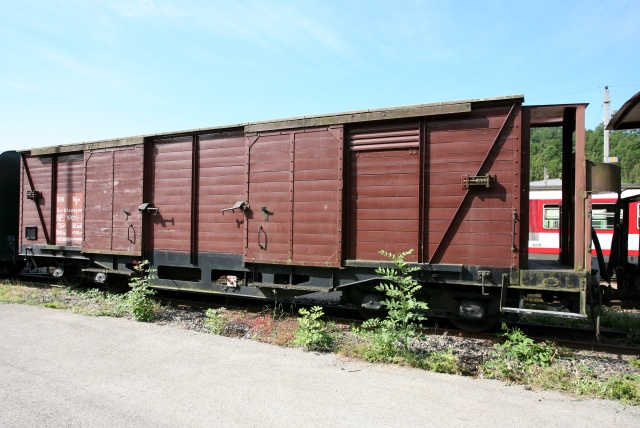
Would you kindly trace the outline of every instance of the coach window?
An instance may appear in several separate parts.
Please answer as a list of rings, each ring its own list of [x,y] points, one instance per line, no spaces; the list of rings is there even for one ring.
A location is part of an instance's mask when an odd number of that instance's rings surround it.
[[[543,229],[559,229],[559,218],[560,212],[559,205],[545,205],[543,209]]]
[[[615,204],[594,204],[592,210],[592,225],[594,229],[599,230],[611,230],[614,228],[615,212]]]

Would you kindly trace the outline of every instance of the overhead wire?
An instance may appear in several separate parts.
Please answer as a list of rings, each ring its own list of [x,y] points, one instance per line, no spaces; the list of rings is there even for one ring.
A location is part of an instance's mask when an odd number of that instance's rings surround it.
[[[623,84],[625,85],[604,85],[592,88],[579,90],[571,92],[564,93],[551,95],[549,96],[541,97],[529,100],[530,101],[534,101],[551,98],[579,93],[588,92],[593,91],[599,89],[603,89],[607,86],[610,88],[631,87],[636,87],[640,88],[640,84]]]
[[[541,97],[529,100],[530,102],[562,96],[575,94],[580,93],[589,92],[600,89],[603,90],[607,86],[611,89],[612,88],[633,87],[640,88],[640,84],[621,84],[623,85],[606,85],[585,89],[564,93]],[[604,101],[600,103],[600,109],[598,115],[601,119],[599,122],[600,124],[603,120],[603,111]]]

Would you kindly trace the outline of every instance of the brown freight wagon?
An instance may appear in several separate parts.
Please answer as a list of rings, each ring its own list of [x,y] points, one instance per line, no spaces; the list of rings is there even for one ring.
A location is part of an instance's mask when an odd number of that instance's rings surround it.
[[[523,95],[497,98],[450,102],[287,119],[36,149],[22,153],[19,250],[23,257],[39,265],[56,265],[56,274],[71,283],[90,278],[113,285],[131,275],[134,262],[147,258],[158,272],[155,287],[259,297],[289,296],[321,291],[342,291],[344,298],[364,311],[379,309],[376,267],[388,265],[380,250],[394,253],[414,249],[407,260],[421,267],[418,276],[431,307],[447,311],[455,323],[471,329],[485,328],[496,321],[501,312],[532,312],[522,307],[524,296],[534,293],[563,304],[562,316],[585,317],[585,303],[593,281],[590,251],[590,196],[584,147],[584,104],[537,106],[523,106]],[[529,131],[533,126],[562,126],[564,130],[561,260],[540,267],[528,260]]]

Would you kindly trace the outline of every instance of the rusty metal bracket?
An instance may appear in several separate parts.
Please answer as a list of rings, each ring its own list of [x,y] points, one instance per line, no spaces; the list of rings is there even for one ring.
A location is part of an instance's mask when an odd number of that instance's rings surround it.
[[[500,312],[502,312],[502,308],[504,307],[506,303],[506,299],[508,283],[508,279],[509,275],[507,274],[503,274],[502,277],[501,289],[500,306]]]
[[[463,189],[467,189],[470,187],[479,187],[492,188],[496,180],[496,175],[487,174],[483,176],[473,176],[465,175],[461,176],[461,186]]]
[[[42,199],[42,193],[41,191],[33,190],[28,190],[26,194],[27,199],[36,201],[40,199]]]
[[[263,221],[269,221],[269,216],[274,214],[270,211],[267,209],[268,208],[263,206],[262,208],[261,206],[261,210],[263,214]]]
[[[159,208],[153,206],[153,204],[149,203],[143,203],[137,208],[140,213],[148,212],[154,215],[160,214],[159,213]]]
[[[512,212],[512,252],[516,252],[517,250],[516,242],[517,228],[517,224],[518,214],[516,209],[513,209]]]
[[[480,270],[478,272],[481,282],[481,293],[483,296],[487,296],[490,294],[485,292],[485,278],[491,276],[491,272],[489,271]]]

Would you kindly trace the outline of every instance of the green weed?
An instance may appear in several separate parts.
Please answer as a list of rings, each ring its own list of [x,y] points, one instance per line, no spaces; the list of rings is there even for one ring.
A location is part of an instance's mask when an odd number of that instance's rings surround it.
[[[422,286],[413,278],[412,273],[420,269],[416,267],[410,267],[404,258],[413,252],[409,251],[396,254],[380,251],[382,255],[392,260],[395,268],[380,268],[376,270],[387,282],[381,284],[375,288],[384,293],[386,298],[380,302],[387,311],[387,317],[383,319],[374,318],[363,323],[361,327],[353,329],[353,332],[367,339],[357,349],[358,354],[364,359],[371,362],[408,363],[415,365],[428,364],[437,366],[436,360],[441,356],[434,356],[430,364],[419,359],[412,351],[410,347],[411,340],[419,337],[419,322],[426,319],[421,313],[429,308],[426,303],[417,299],[415,295]]]
[[[53,301],[55,302],[45,303],[43,306],[46,308],[59,309],[68,309],[69,307],[69,305],[57,301]]]
[[[226,308],[222,307],[218,309],[211,308],[206,310],[205,315],[205,325],[208,330],[215,334],[219,335],[223,333],[225,325],[227,324],[227,321],[225,315]]]
[[[636,405],[640,404],[640,375],[619,374],[607,380],[598,392],[597,396],[604,398],[616,400],[626,403]]]
[[[148,268],[149,262],[145,260],[134,267],[138,274],[130,278],[129,283],[131,290],[126,293],[126,304],[133,318],[139,321],[143,321],[147,322],[152,320],[156,311],[158,306],[154,299],[156,291],[150,287],[150,280],[154,278],[152,270]]]
[[[309,309],[300,308],[299,312],[302,316],[299,320],[298,326],[293,344],[296,346],[302,346],[309,350],[318,350],[323,351],[330,350],[332,346],[333,338],[326,330],[326,323],[320,319],[324,314],[321,306],[314,306]]]
[[[450,349],[445,352],[435,352],[424,357],[418,360],[410,360],[410,363],[415,366],[423,369],[439,373],[455,374],[459,372],[459,361],[457,356]]]
[[[498,335],[506,339],[504,343],[495,345],[498,350],[501,350],[505,357],[514,359],[525,367],[529,367],[533,365],[544,367],[549,367],[553,359],[558,353],[558,349],[549,343],[538,343],[528,337],[517,327],[510,329],[503,322],[502,327],[503,333]]]
[[[488,377],[506,380],[517,383],[526,384],[546,389],[551,389],[565,391],[575,394],[620,401],[629,404],[640,405],[640,374],[619,374],[603,379],[595,374],[593,370],[582,364],[578,364],[570,370],[564,365],[559,363],[563,358],[566,362],[567,355],[561,355],[560,349],[548,343],[537,343],[525,335],[518,328],[508,329],[504,324],[501,336],[505,338],[505,342],[496,346],[496,352],[491,359],[483,364],[484,375]],[[634,366],[640,364],[630,359],[630,365]]]
[[[293,314],[293,309],[295,305],[291,305],[291,313],[287,312],[284,307],[282,302],[275,300],[272,307],[269,307],[269,305],[266,305],[264,311],[266,313],[270,312],[273,320],[278,320],[283,319]]]
[[[380,302],[387,310],[387,317],[381,320],[376,318],[367,321],[363,324],[361,329],[356,329],[355,333],[367,335],[371,340],[362,350],[364,358],[370,361],[393,361],[404,360],[403,354],[410,353],[410,341],[418,337],[419,323],[426,318],[420,313],[428,308],[426,303],[417,299],[414,294],[422,287],[410,274],[420,269],[416,267],[409,267],[404,258],[413,252],[409,251],[396,254],[380,251],[382,255],[391,259],[395,268],[376,268],[376,273],[381,274],[386,282],[376,286],[376,290],[384,292],[386,298]]]
[[[386,298],[380,302],[388,312],[387,317],[375,325],[369,323],[368,328],[374,327],[384,338],[385,343],[399,341],[405,352],[410,350],[410,341],[418,336],[419,322],[427,319],[420,313],[428,309],[426,302],[417,299],[414,294],[423,287],[410,274],[420,269],[419,267],[409,267],[404,258],[414,250],[396,254],[392,254],[385,251],[379,251],[382,255],[391,259],[396,268],[376,268],[376,273],[383,275],[383,279],[389,282],[380,284],[376,289],[385,293]]]

